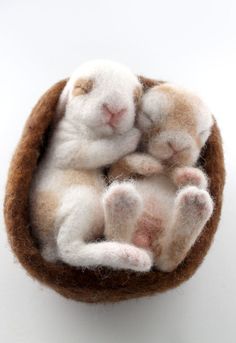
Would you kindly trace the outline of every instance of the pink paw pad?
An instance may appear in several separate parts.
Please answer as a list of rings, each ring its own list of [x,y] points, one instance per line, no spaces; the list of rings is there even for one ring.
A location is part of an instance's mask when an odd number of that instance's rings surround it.
[[[131,269],[138,271],[149,271],[152,265],[152,261],[150,257],[145,251],[138,248],[132,247],[128,248],[124,248],[120,254],[120,257],[127,268],[129,265]]]
[[[192,215],[196,214],[200,216],[203,215],[207,215],[211,213],[213,209],[213,203],[208,193],[207,192],[194,187],[190,187],[192,188],[184,192],[180,196],[180,204],[182,208],[185,212],[187,211]]]
[[[141,205],[141,201],[138,195],[131,187],[124,185],[118,185],[120,186],[113,187],[106,195],[104,199],[105,206],[112,210],[114,212],[113,213],[129,215],[134,215],[134,213],[140,209]]]
[[[200,187],[205,187],[207,186],[207,182],[205,177],[203,173],[200,171],[196,170],[192,168],[185,168],[183,169],[178,171],[175,177],[176,181],[177,184],[181,187],[185,185],[194,185]]]

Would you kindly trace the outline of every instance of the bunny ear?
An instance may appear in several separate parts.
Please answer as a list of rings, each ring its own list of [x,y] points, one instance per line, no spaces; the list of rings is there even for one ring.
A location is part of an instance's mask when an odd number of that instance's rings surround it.
[[[155,86],[158,86],[164,83],[165,83],[165,81],[152,79],[148,78],[146,78],[140,75],[139,77],[138,75],[138,78],[141,84],[142,84],[143,90],[145,92],[149,89]]]
[[[69,87],[68,82],[67,82],[64,88],[59,97],[56,109],[56,116],[57,120],[61,118],[62,118],[65,112],[68,99],[69,91]]]

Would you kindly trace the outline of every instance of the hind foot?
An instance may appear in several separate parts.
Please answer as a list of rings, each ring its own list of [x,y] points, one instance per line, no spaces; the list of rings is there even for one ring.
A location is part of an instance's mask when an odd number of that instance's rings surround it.
[[[192,222],[198,221],[197,222],[207,221],[210,217],[213,211],[213,202],[208,192],[193,186],[189,186],[182,189],[178,195],[176,201],[177,206],[180,210],[180,212],[184,218],[189,220]]]
[[[113,252],[112,256],[108,256],[112,268],[117,269],[121,269],[132,270],[140,272],[146,272],[150,270],[152,266],[153,262],[153,260],[151,252],[149,252],[143,249],[138,248],[128,244],[123,244],[122,248],[114,249]]]
[[[133,231],[134,231],[136,221],[142,210],[142,200],[135,188],[133,184],[129,182],[125,182],[123,183],[115,183],[110,186],[104,196],[103,201],[105,216],[105,221],[106,225],[105,230],[105,234],[108,239],[122,240],[129,241]]]

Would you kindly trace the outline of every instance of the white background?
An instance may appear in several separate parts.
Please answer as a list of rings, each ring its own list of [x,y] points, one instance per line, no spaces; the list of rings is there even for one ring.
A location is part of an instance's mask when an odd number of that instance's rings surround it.
[[[236,133],[236,0],[206,0],[150,1],[126,0],[112,1],[68,0],[64,1],[0,0],[0,7],[0,171],[0,189],[2,202],[9,161],[19,138],[25,121],[31,109],[41,94],[56,81],[65,77],[81,62],[95,58],[108,58],[127,64],[135,73],[170,80],[197,91],[207,102],[216,116],[223,135],[227,175],[222,219],[211,250],[201,267],[191,280],[175,290],[149,298],[129,301],[113,305],[90,305],[69,301],[33,281],[15,260],[8,246],[2,215],[0,225],[0,341],[6,343],[26,343],[123,342],[200,343],[236,342],[236,274],[235,270],[236,252],[236,155],[235,151]]]

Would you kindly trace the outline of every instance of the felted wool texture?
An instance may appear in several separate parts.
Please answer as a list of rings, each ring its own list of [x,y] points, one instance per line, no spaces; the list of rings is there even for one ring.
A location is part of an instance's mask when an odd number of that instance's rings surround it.
[[[60,96],[55,114],[60,118],[53,129],[45,152],[33,177],[29,203],[33,231],[40,244],[40,250],[44,259],[50,262],[62,261],[75,267],[93,268],[101,265],[123,270],[148,271],[152,268],[152,260],[147,251],[128,244],[112,241],[95,242],[103,234],[104,222],[104,212],[102,206],[102,196],[106,188],[103,172],[103,168],[114,163],[122,157],[135,151],[139,142],[140,134],[139,130],[133,126],[138,103],[142,93],[142,87],[136,76],[124,66],[110,61],[94,60],[81,65],[71,76]]]
[[[200,164],[208,175],[210,183],[210,192],[215,204],[214,213],[186,258],[172,273],[165,273],[154,269],[147,273],[140,273],[128,271],[117,271],[102,267],[91,269],[85,269],[75,268],[62,263],[55,263],[46,262],[41,256],[36,239],[32,236],[29,214],[29,193],[32,177],[38,162],[47,142],[47,137],[53,120],[58,99],[60,94],[66,83],[66,79],[57,83],[44,94],[34,108],[26,123],[21,139],[14,154],[9,171],[4,206],[4,213],[8,236],[11,247],[21,264],[32,277],[50,287],[67,298],[92,303],[105,302],[113,302],[150,295],[176,287],[191,277],[202,262],[211,244],[220,219],[225,177],[224,161],[221,136],[216,122],[215,122],[210,136],[200,158]],[[153,85],[153,81],[142,77],[141,81],[147,89],[149,84]]]
[[[173,271],[184,259],[212,214],[213,208],[213,202],[207,190],[207,179],[203,172],[195,164],[200,155],[201,149],[205,144],[209,136],[214,122],[211,112],[201,99],[187,90],[166,82],[160,85],[152,87],[144,93],[137,117],[137,126],[143,134],[140,145],[140,150],[125,157],[113,164],[108,176],[113,180],[115,173],[115,180],[106,191],[104,202],[105,224],[105,237],[109,240],[132,242],[138,246],[152,250],[154,263],[158,270],[167,271]],[[120,179],[127,180],[120,183],[116,182],[116,175]],[[136,175],[130,182],[130,175]],[[131,169],[131,173],[127,175],[127,169]],[[124,172],[122,172],[122,167],[125,163]],[[138,175],[147,176],[143,178]]]

